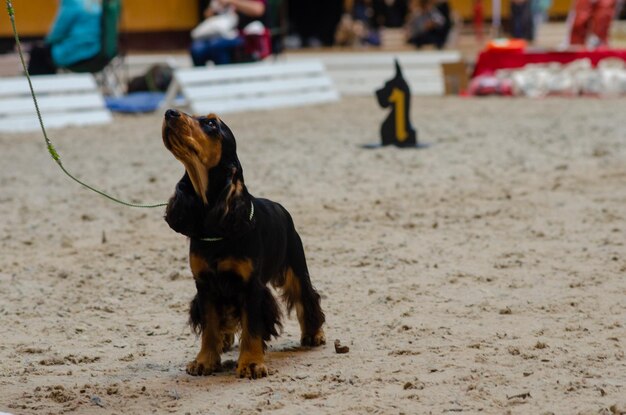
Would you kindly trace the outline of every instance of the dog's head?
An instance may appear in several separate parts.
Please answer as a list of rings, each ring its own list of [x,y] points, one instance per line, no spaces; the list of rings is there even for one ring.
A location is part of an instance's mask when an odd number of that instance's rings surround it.
[[[166,216],[169,224],[175,204],[182,206],[180,198],[192,198],[185,205],[198,205],[193,210],[200,212],[202,223],[211,222],[220,228],[225,228],[227,224],[233,224],[246,218],[250,209],[250,197],[244,184],[243,171],[237,156],[235,138],[229,127],[215,114],[204,116],[191,116],[177,110],[169,109],[165,113],[162,129],[163,141],[166,147],[185,167],[186,175],[183,181],[188,180],[193,188],[193,195],[179,194],[179,188],[170,202]],[[182,219],[180,215],[189,215],[190,212],[180,211],[174,219]]]
[[[236,176],[242,176],[241,167],[236,154],[236,144],[234,136],[230,128],[213,113],[206,116],[190,116],[182,112],[170,109],[165,112],[162,131],[163,140],[166,147],[184,166],[196,193],[206,205],[209,201],[211,187],[210,187],[209,177],[221,172],[213,170],[217,169],[227,176],[233,176],[233,169]],[[231,181],[235,177],[229,177]]]

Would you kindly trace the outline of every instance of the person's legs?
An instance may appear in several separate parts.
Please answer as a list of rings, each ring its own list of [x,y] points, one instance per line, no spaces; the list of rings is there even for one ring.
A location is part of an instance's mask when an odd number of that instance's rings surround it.
[[[511,34],[513,38],[520,38],[520,5],[516,3],[511,3],[510,8],[511,6]]]
[[[600,44],[605,45],[608,43],[608,36],[611,23],[614,15],[616,0],[597,0],[592,18],[592,32],[598,37]]]
[[[529,40],[533,40],[532,20],[531,5],[529,0],[524,2],[511,2],[512,36],[516,38]]]
[[[320,16],[319,6],[317,2],[306,0],[293,0],[288,4],[288,9],[292,19],[295,29],[301,40],[303,46],[308,47],[312,38],[318,36],[317,29],[317,23],[319,22]]]
[[[523,38],[529,41],[534,41],[534,31],[533,27],[534,25],[532,11],[531,0],[527,0],[523,5],[522,16],[522,24]]]
[[[622,12],[623,9],[626,4],[625,0],[617,0],[615,8],[615,19],[617,19],[621,16]]]
[[[231,63],[233,50],[243,44],[243,40],[239,36],[233,39],[217,38],[195,40],[192,44],[190,51],[194,66],[203,66],[209,61],[211,61],[218,65]]]
[[[243,39],[240,37],[236,37],[238,38],[230,39],[218,38],[213,40],[211,46],[211,55],[213,62],[217,65],[230,64],[232,61],[233,53],[236,48],[243,45]]]
[[[440,43],[441,39],[433,30],[421,33],[411,38],[409,42],[416,46],[417,48],[421,48],[422,46],[429,45],[434,45],[439,48],[443,47],[443,43],[440,47]]]
[[[443,49],[445,45],[448,35],[448,30],[445,28],[438,28],[440,29],[435,29],[431,31],[431,38],[433,41],[434,46],[438,49]]]
[[[533,21],[533,39],[537,39],[539,36],[539,32],[541,27],[547,20],[547,14],[544,12],[535,12],[532,17]]]
[[[584,45],[585,43],[587,32],[587,28],[592,15],[592,0],[576,0],[574,12],[575,13],[570,36],[570,44],[575,45]]]
[[[190,52],[194,66],[204,66],[211,56],[210,40],[194,40],[190,48]]]
[[[441,2],[436,5],[437,10],[439,11],[444,18],[445,22],[442,26],[436,29],[436,32],[439,39],[436,45],[438,49],[442,49],[445,45],[454,24],[451,14],[450,7],[448,1],[444,1],[446,2]]]
[[[343,12],[343,2],[335,0],[318,0],[311,3],[317,3],[320,11],[320,18],[314,22],[317,29],[317,34],[321,42],[326,46],[332,46],[335,38],[335,33]]]
[[[384,26],[385,20],[385,5],[384,0],[372,0],[372,12],[370,24],[373,29],[377,30]]]
[[[53,60],[51,53],[51,46],[48,44],[43,44],[41,45],[35,45],[30,52],[30,57],[28,65],[28,71],[30,75],[41,75],[56,74],[57,68]]]

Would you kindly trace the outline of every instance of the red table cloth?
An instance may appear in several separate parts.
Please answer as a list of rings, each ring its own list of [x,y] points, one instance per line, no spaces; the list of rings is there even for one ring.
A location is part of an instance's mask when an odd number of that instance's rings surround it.
[[[503,69],[520,68],[528,64],[556,62],[564,64],[578,59],[589,58],[595,67],[600,60],[611,57],[616,57],[626,61],[626,50],[622,49],[603,49],[599,50],[561,51],[542,51],[544,52],[532,51],[500,50],[489,50],[481,52],[478,58],[473,75],[473,77],[484,74],[492,74],[499,69]]]

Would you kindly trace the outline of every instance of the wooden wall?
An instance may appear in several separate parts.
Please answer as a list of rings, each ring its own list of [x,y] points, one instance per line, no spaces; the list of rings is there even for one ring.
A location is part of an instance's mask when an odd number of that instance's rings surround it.
[[[121,19],[122,31],[131,33],[139,32],[188,31],[198,23],[198,0],[123,0],[123,10]],[[58,1],[52,0],[13,0],[16,17],[16,22],[20,36],[44,36],[48,31],[56,12]],[[0,37],[12,36],[10,24],[6,9],[2,7],[0,13]]]
[[[196,25],[199,19],[198,14],[198,0],[123,0],[122,29],[125,33],[174,32],[188,31]],[[26,37],[43,36],[47,33],[55,14],[58,1],[52,0],[13,0],[19,34]],[[465,19],[471,19],[473,11],[472,6],[473,0],[450,0],[452,8]],[[553,0],[553,6],[550,12],[552,16],[562,17],[566,15],[573,0]],[[0,15],[0,37],[8,37],[12,35],[8,17],[3,6]],[[483,0],[486,19],[491,16],[492,0]],[[507,18],[509,14],[509,0],[502,0],[502,18]]]

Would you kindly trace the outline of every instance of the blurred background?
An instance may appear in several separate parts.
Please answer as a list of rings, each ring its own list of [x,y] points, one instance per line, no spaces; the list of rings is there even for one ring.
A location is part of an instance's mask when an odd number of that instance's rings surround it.
[[[48,42],[60,5],[83,1],[101,4],[116,4],[115,24],[108,29],[115,45],[109,45],[110,52],[105,61],[114,63],[116,83],[122,86],[103,92],[118,95],[135,90],[129,86],[133,78],[147,75],[159,65],[175,68],[231,63],[251,62],[284,56],[323,53],[322,62],[331,53],[410,53],[422,51],[452,50],[458,53],[465,77],[469,79],[487,72],[493,75],[497,69],[517,68],[529,63],[543,63],[555,61],[564,64],[579,59],[590,59],[584,68],[595,68],[600,59],[610,57],[624,59],[626,53],[588,55],[580,51],[619,50],[626,45],[626,9],[622,0],[279,0],[162,0],[158,2],[142,0],[14,0],[19,32],[28,52]],[[238,33],[227,40],[228,54],[215,55],[212,32],[206,38],[193,32],[206,29],[209,20],[219,26],[216,17],[228,8],[239,16]],[[7,14],[0,15],[0,76],[17,76],[22,74]],[[531,56],[523,62],[512,63],[504,54],[484,54],[495,51],[522,51],[545,54]],[[240,10],[240,5],[247,2],[265,4],[262,12],[246,17],[246,6]],[[99,73],[105,65],[101,64],[79,70],[68,65],[55,65],[70,71]],[[468,90],[467,81],[461,80],[453,92],[461,93]],[[544,55],[556,51],[575,51],[578,56]],[[171,74],[165,69],[164,81],[157,89],[164,92]],[[246,24],[255,19],[260,26],[243,26],[242,15]]]
[[[121,17],[120,38],[122,49],[129,51],[146,51],[180,49],[188,47],[190,40],[190,31],[200,22],[203,10],[208,4],[209,0],[160,0],[157,8],[152,0],[124,0]],[[359,7],[360,1],[324,0],[315,1],[301,0],[274,1],[272,5],[286,9],[281,24],[286,26],[292,45],[297,47],[308,46],[335,46],[335,35],[343,14],[350,5]],[[383,48],[394,49],[405,46],[400,40],[400,33],[410,16],[411,0],[373,0],[364,2],[365,14],[373,24],[382,28]],[[47,0],[13,0],[18,16],[20,35],[25,39],[41,39],[46,35],[54,19],[59,1]],[[481,4],[482,14],[487,30],[493,14],[492,0],[478,2],[471,0],[449,0],[453,21],[459,25],[456,29],[459,35],[473,35],[477,4]],[[553,0],[548,12],[549,22],[560,22],[555,30],[565,36],[565,21],[573,0]],[[0,18],[1,52],[11,51],[13,46],[11,29],[6,14]],[[511,13],[510,0],[502,0],[500,9],[505,29],[509,30]],[[461,46],[468,46],[461,38]]]

